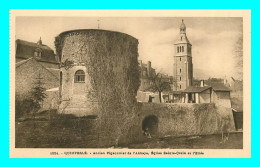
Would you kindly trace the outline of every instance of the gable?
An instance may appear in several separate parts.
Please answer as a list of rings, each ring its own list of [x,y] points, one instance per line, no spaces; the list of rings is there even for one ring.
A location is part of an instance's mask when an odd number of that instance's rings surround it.
[[[39,80],[36,78],[42,78],[41,81],[43,84],[42,86],[46,89],[48,89],[59,86],[59,78],[58,78],[43,66],[33,58],[32,58],[19,64],[19,66],[16,66],[15,77],[15,83],[16,85],[15,90],[16,88],[16,93],[21,94],[28,94],[35,85],[35,83]]]

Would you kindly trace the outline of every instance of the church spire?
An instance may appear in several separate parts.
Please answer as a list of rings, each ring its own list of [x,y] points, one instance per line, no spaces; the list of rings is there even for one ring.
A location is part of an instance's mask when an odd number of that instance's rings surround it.
[[[186,33],[186,25],[184,24],[184,20],[183,18],[180,26],[180,32],[179,36],[176,41],[175,44],[180,44],[187,43],[191,44],[188,39]]]
[[[184,23],[184,20],[182,18],[182,22],[180,26],[180,31],[181,35],[182,33],[186,33],[186,27]]]
[[[187,37],[186,32],[186,27],[184,23],[184,21],[182,18],[182,22],[180,26],[180,33],[174,45],[175,49],[174,61],[173,70],[173,77],[176,83],[175,87],[172,89],[179,91],[184,90],[188,87],[192,85],[193,73],[192,54],[192,46]]]

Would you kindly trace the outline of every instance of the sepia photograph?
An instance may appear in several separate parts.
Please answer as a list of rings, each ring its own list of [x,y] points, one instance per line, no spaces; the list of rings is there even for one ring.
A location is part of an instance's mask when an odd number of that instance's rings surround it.
[[[11,81],[10,118],[10,149],[14,157],[60,157],[177,157],[239,157],[250,157],[251,126],[250,115],[251,111],[250,86],[251,82],[250,61],[250,11],[228,10],[219,13],[213,10],[197,11],[150,10],[146,11],[88,10],[79,11],[39,10],[10,10],[10,45],[12,50],[10,54]]]

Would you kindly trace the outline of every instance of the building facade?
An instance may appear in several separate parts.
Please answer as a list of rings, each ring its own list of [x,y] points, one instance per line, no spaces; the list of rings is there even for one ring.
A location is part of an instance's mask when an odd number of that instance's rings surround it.
[[[201,85],[199,86],[191,86],[182,91],[182,102],[185,103],[214,103],[219,106],[228,107],[226,108],[231,108],[231,104],[230,91],[232,91],[223,84],[224,83],[212,83],[208,85],[205,85],[203,80],[202,82],[201,80]]]
[[[186,32],[186,27],[183,20],[182,21],[180,28],[180,33],[174,45],[175,49],[174,61],[173,68],[173,78],[175,85],[174,83],[173,90],[176,91],[184,90],[188,87],[192,85],[193,73],[192,54],[192,46],[187,37]]]
[[[32,97],[32,92],[38,81],[42,82],[41,86],[46,90],[59,87],[59,79],[58,72],[54,73],[54,72],[49,70],[46,68],[39,62],[33,57],[26,60],[21,61],[17,63],[16,62],[15,79],[15,90],[16,100],[22,101],[26,99],[31,99]],[[58,91],[46,91],[47,96],[44,100],[41,105],[41,111],[44,110],[57,109],[58,107],[59,94]]]
[[[59,60],[52,49],[46,45],[43,44],[41,39],[36,43],[26,41],[24,40],[18,39],[14,42],[16,43],[15,57],[16,61],[15,78],[15,90],[16,100],[21,101],[32,98],[32,92],[35,86],[37,81],[41,80],[42,84],[41,85],[45,90],[47,96],[44,100],[41,105],[41,110],[57,109],[59,100],[59,91],[55,89],[59,88]]]

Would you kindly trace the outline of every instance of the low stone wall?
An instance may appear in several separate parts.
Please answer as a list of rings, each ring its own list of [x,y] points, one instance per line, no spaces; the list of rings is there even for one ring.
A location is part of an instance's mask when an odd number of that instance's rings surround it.
[[[155,121],[152,128],[149,130],[153,131],[152,137],[158,138],[168,136],[180,136],[201,135],[218,134],[223,132],[225,133],[236,130],[235,129],[233,116],[231,108],[226,108],[218,106],[212,103],[202,104],[186,104],[182,103],[178,104],[154,103],[136,103],[131,107],[122,105],[103,108],[99,108],[99,113],[103,113],[96,118],[86,119],[83,117],[76,117],[71,120],[67,119],[63,121],[65,126],[73,131],[79,128],[81,129],[79,134],[82,140],[86,142],[88,147],[99,148],[117,146],[127,147],[128,144],[133,143],[140,143],[146,141],[148,138],[144,136],[143,129],[144,131],[144,123],[147,118],[151,118]]]
[[[229,132],[235,130],[234,122],[231,108],[226,108],[217,106],[213,103],[201,104],[177,104],[143,103],[138,103],[137,107],[134,109],[136,114],[128,131],[126,135],[122,135],[120,142],[123,144],[125,143],[140,142],[146,139],[144,136],[142,126],[143,128],[143,122],[147,117],[151,116],[155,116],[158,120],[157,130],[156,137],[175,136],[203,135],[223,133]]]

